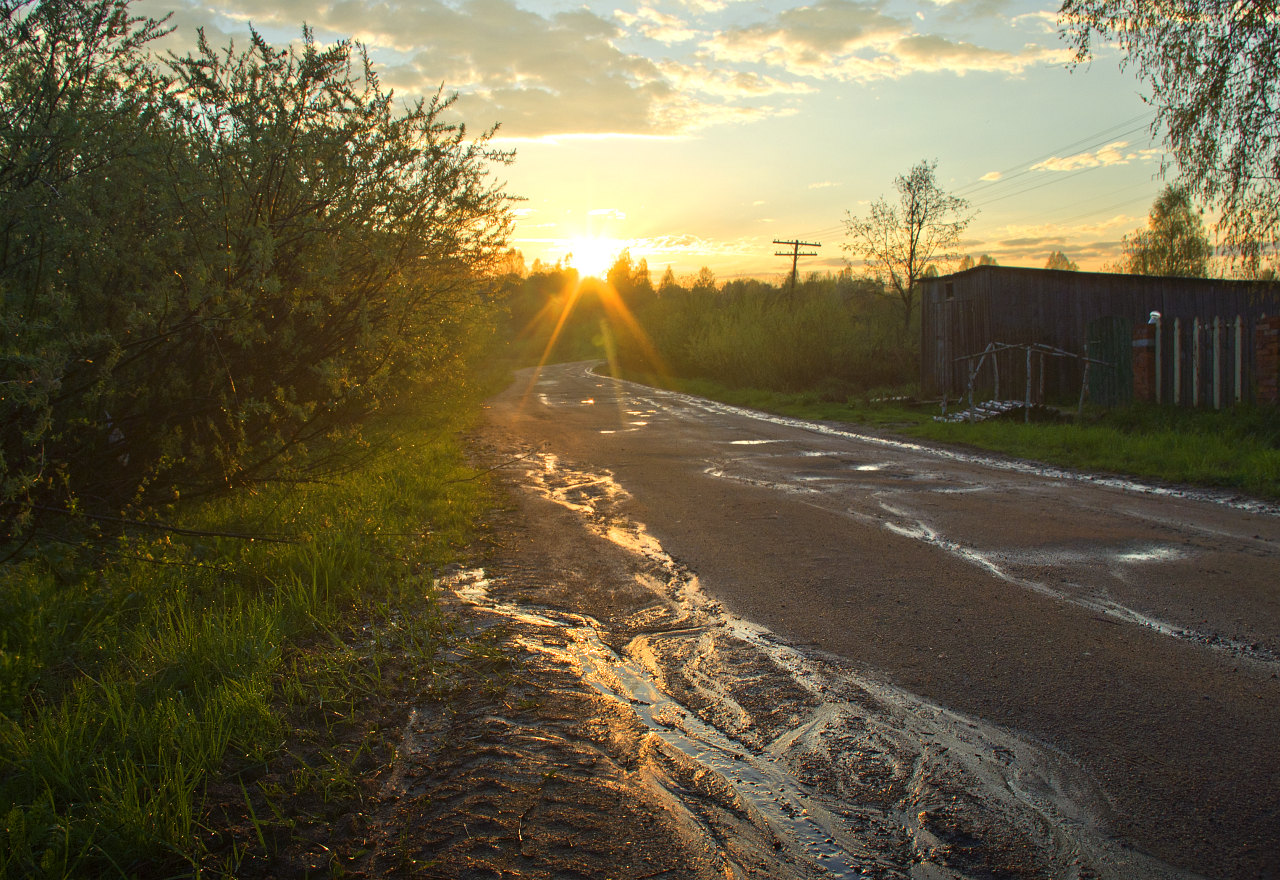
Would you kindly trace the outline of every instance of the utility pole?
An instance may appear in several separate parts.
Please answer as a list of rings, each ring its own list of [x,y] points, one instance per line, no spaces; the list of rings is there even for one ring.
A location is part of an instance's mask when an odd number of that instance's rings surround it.
[[[791,256],[793,263],[790,278],[790,288],[793,296],[796,284],[798,260],[799,256],[817,256],[817,251],[801,253],[800,247],[821,247],[821,243],[812,243],[795,240],[789,241],[774,240],[773,244],[792,246],[792,252],[775,252],[775,256]]]

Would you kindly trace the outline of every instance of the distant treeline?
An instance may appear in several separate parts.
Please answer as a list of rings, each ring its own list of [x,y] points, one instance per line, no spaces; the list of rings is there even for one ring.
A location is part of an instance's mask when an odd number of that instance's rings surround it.
[[[506,288],[515,337],[526,359],[545,356],[552,360],[604,356],[626,370],[713,379],[731,386],[790,391],[816,390],[837,398],[915,383],[918,375],[918,347],[915,329],[904,330],[901,313],[878,282],[845,272],[808,275],[794,286],[747,278],[718,284],[708,268],[682,283],[668,270],[655,286],[643,261],[636,265],[625,252],[609,271],[606,282],[580,278],[575,269],[536,265],[527,276],[507,275]]]
[[[203,41],[193,54],[156,61],[147,48],[168,31],[167,23],[130,14],[127,0],[31,0],[7,4],[0,22],[0,449],[0,539],[27,534],[40,521],[76,513],[133,515],[157,501],[270,479],[312,477],[332,463],[365,415],[429,387],[446,388],[459,377],[458,360],[477,337],[472,327],[486,312],[493,291],[485,281],[509,231],[507,199],[488,179],[490,164],[508,160],[445,119],[451,100],[441,95],[406,107],[383,89],[358,44],[318,47],[307,31],[295,49],[277,50],[255,33],[245,46],[217,49]]]

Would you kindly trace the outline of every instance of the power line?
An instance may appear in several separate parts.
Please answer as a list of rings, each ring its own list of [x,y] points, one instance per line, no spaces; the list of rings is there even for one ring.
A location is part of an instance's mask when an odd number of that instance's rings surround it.
[[[799,256],[817,256],[817,251],[801,253],[800,247],[821,247],[821,243],[806,242],[795,240],[784,241],[774,239],[773,244],[790,246],[794,249],[790,252],[776,252],[774,256],[791,256],[793,261],[790,286],[793,294],[796,284]]]
[[[1000,172],[1000,178],[992,181],[979,180],[960,188],[956,194],[962,196],[973,191],[985,188],[984,184],[993,187],[1015,179],[1031,171],[1031,166],[1072,150],[1082,152],[1102,145],[1117,138],[1127,136],[1149,128],[1148,124],[1134,126],[1137,122],[1151,119],[1151,113],[1144,113],[1114,124],[1071,142],[1054,148],[1048,152],[1018,163]]]
[[[1150,112],[1145,112],[1108,126],[1001,171],[999,179],[991,181],[976,181],[960,188],[955,194],[962,197],[981,192],[973,207],[981,207],[1024,194],[1056,182],[1069,180],[1085,172],[1106,166],[1100,165],[1083,167],[1062,175],[1055,175],[1049,180],[1032,182],[1019,180],[1032,172],[1034,165],[1069,151],[1086,152],[1103,146],[1116,140],[1149,129],[1149,123],[1153,116]],[[806,233],[816,237],[837,234],[845,228],[843,223]],[[1001,188],[1017,183],[1017,188],[1001,193]],[[796,243],[775,240],[775,243],[797,247]],[[794,256],[794,253],[780,253],[776,256]],[[799,246],[812,246],[802,242]]]

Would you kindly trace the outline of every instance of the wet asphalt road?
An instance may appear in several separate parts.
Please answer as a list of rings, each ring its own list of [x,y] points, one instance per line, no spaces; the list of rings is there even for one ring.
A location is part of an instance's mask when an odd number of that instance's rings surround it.
[[[802,425],[596,376],[580,363],[525,374],[490,406],[490,423],[518,449],[532,445],[575,465],[608,471],[631,496],[630,512],[731,611],[802,644],[846,658],[925,698],[1029,735],[1074,757],[1098,780],[1110,800],[1110,827],[1134,846],[1168,863],[1214,877],[1280,877],[1280,558],[1280,517],[1274,510],[1040,473],[1013,463],[968,458],[816,425]]]

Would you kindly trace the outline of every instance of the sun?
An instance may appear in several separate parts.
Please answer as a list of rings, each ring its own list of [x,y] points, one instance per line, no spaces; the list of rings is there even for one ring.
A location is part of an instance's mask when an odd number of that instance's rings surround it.
[[[627,243],[617,239],[598,237],[571,239],[566,251],[571,255],[567,261],[585,277],[590,276],[603,279],[621,252],[627,247]]]

